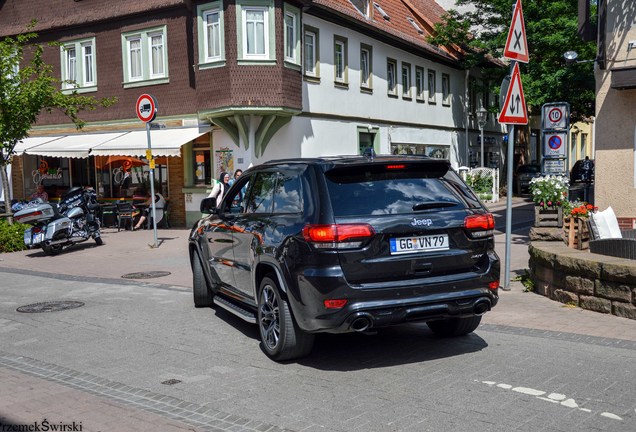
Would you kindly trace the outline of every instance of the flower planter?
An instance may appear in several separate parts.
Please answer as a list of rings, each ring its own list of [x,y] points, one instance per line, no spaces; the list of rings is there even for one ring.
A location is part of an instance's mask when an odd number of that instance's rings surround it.
[[[544,208],[540,206],[535,206],[535,227],[563,227],[563,211],[562,207],[555,207],[555,206]]]
[[[580,250],[584,250],[589,249],[590,234],[586,218],[578,218],[566,217],[563,224],[564,234],[564,240],[568,247]]]

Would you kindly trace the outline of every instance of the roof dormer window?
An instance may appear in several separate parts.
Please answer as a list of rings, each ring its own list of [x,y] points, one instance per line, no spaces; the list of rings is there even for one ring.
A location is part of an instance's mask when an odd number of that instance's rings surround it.
[[[367,18],[369,18],[369,0],[350,0],[350,1],[359,12]]]
[[[389,21],[390,20],[390,16],[385,12],[379,4],[374,2],[374,4],[373,2],[375,8],[385,20]]]
[[[409,22],[416,30],[419,34],[424,34],[424,30],[411,18],[410,17],[406,17]]]

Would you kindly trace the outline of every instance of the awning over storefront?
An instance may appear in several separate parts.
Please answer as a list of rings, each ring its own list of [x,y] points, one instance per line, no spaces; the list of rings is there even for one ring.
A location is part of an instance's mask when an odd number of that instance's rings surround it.
[[[152,152],[153,156],[180,156],[180,147],[185,144],[210,131],[210,127],[201,128],[197,127],[191,128],[169,129],[158,129],[150,131]],[[92,148],[91,155],[98,156],[112,156],[116,155],[129,156],[144,156],[148,147],[147,134],[146,130],[135,130],[123,134],[109,141]]]
[[[16,155],[20,156],[27,150],[43,144],[49,142],[53,141],[58,140],[64,136],[53,136],[31,137],[27,138],[17,143],[14,149]]]
[[[52,157],[73,158],[87,158],[92,148],[108,142],[126,133],[117,131],[116,133],[94,133],[70,135],[64,136],[52,141],[28,149],[24,152],[31,155],[36,155]]]
[[[32,137],[27,138],[16,145],[15,151],[18,156],[23,154],[67,158],[85,158],[90,155],[99,156],[145,156],[148,145],[146,130],[136,130],[132,131],[126,131],[102,133],[82,133],[67,135]],[[152,151],[154,157],[167,156],[179,156],[181,146],[210,131],[212,127],[193,127],[191,128],[165,129],[150,130]]]

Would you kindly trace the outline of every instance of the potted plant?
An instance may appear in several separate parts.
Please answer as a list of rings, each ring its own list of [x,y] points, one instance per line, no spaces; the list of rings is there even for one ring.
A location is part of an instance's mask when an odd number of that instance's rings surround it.
[[[564,214],[564,241],[569,247],[581,250],[589,248],[589,235],[588,220],[592,212],[598,211],[598,208],[588,203],[579,201],[566,203]]]
[[[535,226],[563,227],[563,206],[567,199],[569,180],[563,176],[546,175],[534,178],[530,182],[530,188],[532,195],[532,199],[535,204]]]

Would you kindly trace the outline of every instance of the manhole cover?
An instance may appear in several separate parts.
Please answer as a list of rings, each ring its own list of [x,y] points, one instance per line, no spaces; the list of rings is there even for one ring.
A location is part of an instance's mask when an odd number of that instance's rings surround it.
[[[39,313],[60,311],[64,310],[77,308],[82,306],[85,304],[83,302],[75,301],[51,301],[47,302],[43,302],[22,306],[16,309],[18,312],[27,313]]]
[[[134,279],[145,279],[156,278],[166,276],[171,274],[170,272],[164,271],[152,271],[150,272],[139,272],[126,274],[120,277],[123,277],[121,278]]]

